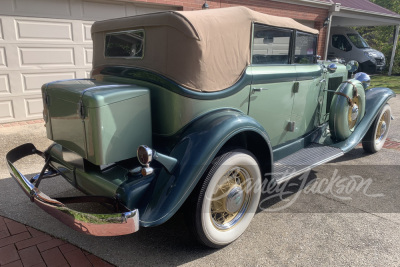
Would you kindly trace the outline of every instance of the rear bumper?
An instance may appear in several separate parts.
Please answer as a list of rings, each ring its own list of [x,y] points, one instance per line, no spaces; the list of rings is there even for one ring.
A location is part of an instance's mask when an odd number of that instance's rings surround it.
[[[113,236],[130,234],[139,230],[139,213],[137,209],[131,211],[113,199],[104,197],[89,196],[85,197],[65,198],[60,198],[54,199],[41,192],[35,185],[33,179],[29,180],[14,167],[13,163],[27,156],[36,154],[44,157],[43,153],[37,150],[33,144],[28,143],[15,148],[7,153],[6,157],[7,165],[11,175],[21,187],[25,193],[29,196],[31,201],[36,203],[39,207],[71,228],[79,232],[96,236]],[[116,205],[120,211],[119,213],[103,214],[94,214],[81,212],[68,208],[64,203],[84,203],[82,202],[112,203]]]

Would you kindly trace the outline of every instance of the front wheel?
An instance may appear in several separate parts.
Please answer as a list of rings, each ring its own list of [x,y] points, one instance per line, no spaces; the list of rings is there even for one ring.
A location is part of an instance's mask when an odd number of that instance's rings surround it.
[[[376,118],[368,131],[362,141],[363,149],[367,152],[371,153],[375,153],[379,151],[383,146],[386,140],[390,126],[391,118],[391,109],[389,105],[390,104],[386,104]]]
[[[222,247],[236,240],[246,229],[250,223],[257,209],[261,193],[261,173],[257,162],[255,158],[250,152],[243,150],[236,150],[231,152],[224,154],[214,159],[197,187],[197,191],[193,192],[191,203],[187,210],[191,219],[190,224],[195,235],[200,242],[209,247],[218,248]]]

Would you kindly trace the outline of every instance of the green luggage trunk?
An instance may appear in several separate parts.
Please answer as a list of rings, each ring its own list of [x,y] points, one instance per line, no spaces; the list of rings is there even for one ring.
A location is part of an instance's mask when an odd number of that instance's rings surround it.
[[[104,165],[134,157],[138,146],[143,144],[152,146],[150,99],[150,94],[148,89],[132,85],[118,85],[86,79],[61,81],[45,84],[42,88],[44,107],[44,118],[46,123],[47,137],[91,162],[97,165]]]

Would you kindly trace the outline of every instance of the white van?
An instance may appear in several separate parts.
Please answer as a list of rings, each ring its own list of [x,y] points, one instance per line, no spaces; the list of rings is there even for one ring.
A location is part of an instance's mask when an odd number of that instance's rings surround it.
[[[385,66],[386,62],[384,55],[380,51],[370,48],[366,41],[362,38],[358,32],[352,29],[344,27],[332,27],[330,33],[330,37],[328,49],[328,59],[338,58],[342,58],[347,62],[351,60],[357,60],[360,64],[358,71],[360,71],[372,74],[372,73],[381,72]]]

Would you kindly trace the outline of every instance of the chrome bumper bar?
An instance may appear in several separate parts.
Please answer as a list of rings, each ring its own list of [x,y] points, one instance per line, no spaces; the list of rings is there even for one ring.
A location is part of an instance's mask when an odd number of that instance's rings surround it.
[[[14,167],[13,163],[22,158],[36,154],[45,157],[45,154],[37,150],[33,144],[28,143],[15,148],[7,153],[6,158],[8,167],[11,175],[21,187],[26,194],[30,197],[31,201],[36,203],[39,207],[71,228],[75,230],[89,235],[100,236],[113,236],[130,234],[139,230],[139,214],[138,210],[130,210],[125,207],[111,198],[94,196],[74,197],[52,199],[40,191],[37,187],[35,181],[40,182],[40,176],[46,178],[45,175],[54,176],[54,171],[46,173],[44,167],[40,175],[30,180],[23,175]],[[104,214],[94,214],[81,212],[68,208],[64,203],[82,203],[85,202],[92,202],[114,204],[120,211],[120,213]]]

